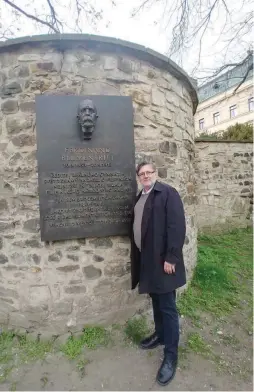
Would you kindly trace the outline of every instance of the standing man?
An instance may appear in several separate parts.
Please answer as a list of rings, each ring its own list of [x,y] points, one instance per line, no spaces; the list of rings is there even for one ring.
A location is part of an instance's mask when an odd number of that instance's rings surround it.
[[[182,249],[184,244],[186,231],[184,211],[182,202],[176,189],[166,184],[156,181],[156,168],[152,163],[142,162],[137,167],[136,172],[143,189],[139,194],[134,208],[132,242],[131,262],[132,290],[139,284],[139,294],[148,293],[152,299],[155,328],[155,332],[141,342],[141,349],[152,349],[160,345],[164,345],[164,358],[157,375],[156,381],[163,386],[168,384],[174,377],[177,365],[179,336],[179,321],[176,306],[176,289],[186,284],[186,277]]]

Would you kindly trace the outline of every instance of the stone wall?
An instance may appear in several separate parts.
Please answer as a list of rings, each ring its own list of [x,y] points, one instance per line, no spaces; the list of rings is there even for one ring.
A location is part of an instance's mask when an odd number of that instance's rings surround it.
[[[147,298],[130,291],[130,246],[128,237],[93,238],[45,243],[40,241],[37,165],[36,156],[36,131],[35,96],[40,94],[81,95],[131,95],[133,100],[136,159],[148,157],[156,163],[160,179],[175,186],[179,191],[184,201],[187,225],[186,245],[184,251],[187,271],[189,277],[196,261],[196,238],[194,178],[194,133],[193,114],[196,104],[196,94],[185,73],[168,60],[144,48],[120,41],[82,36],[56,38],[51,36],[34,39],[13,40],[0,45],[0,122],[0,150],[1,154],[0,181],[0,323],[30,330],[64,333],[68,329],[79,330],[87,323],[98,322],[114,322],[120,319],[125,319],[147,305]]]
[[[196,142],[195,151],[196,183],[196,194],[198,199],[197,212],[197,219],[198,229],[202,231],[213,231],[228,230],[239,227],[245,227],[252,224],[253,190],[253,143],[225,142],[213,142]]]

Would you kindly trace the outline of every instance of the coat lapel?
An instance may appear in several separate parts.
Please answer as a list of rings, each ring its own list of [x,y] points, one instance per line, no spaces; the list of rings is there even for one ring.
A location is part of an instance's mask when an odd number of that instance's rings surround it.
[[[150,193],[147,199],[144,207],[142,220],[141,229],[141,244],[142,244],[146,234],[148,228],[148,224],[152,213],[154,201],[154,188]]]

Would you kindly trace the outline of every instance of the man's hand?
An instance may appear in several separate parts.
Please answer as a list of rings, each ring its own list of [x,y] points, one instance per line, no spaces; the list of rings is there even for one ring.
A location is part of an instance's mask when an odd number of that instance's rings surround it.
[[[171,274],[175,273],[175,264],[171,264],[165,261],[164,264],[164,269],[165,273]]]

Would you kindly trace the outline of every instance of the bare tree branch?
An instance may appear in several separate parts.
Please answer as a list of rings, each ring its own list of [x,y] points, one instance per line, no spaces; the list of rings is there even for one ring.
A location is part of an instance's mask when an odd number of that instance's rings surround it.
[[[233,95],[236,93],[241,86],[246,80],[251,70],[253,70],[253,64],[254,63],[250,64],[243,78],[236,88],[235,89],[233,93]]]
[[[161,18],[167,20],[165,33],[169,35],[169,50],[167,54],[172,57],[178,63],[182,65],[186,55],[193,56],[192,48],[195,48],[194,54],[195,58],[191,74],[197,79],[208,80],[215,77],[231,67],[244,63],[250,40],[250,36],[253,26],[253,13],[248,6],[251,0],[239,0],[235,3],[230,0],[139,0],[139,4],[133,12],[134,16],[149,9],[159,3],[168,5],[167,10],[164,6],[164,13]],[[207,71],[200,69],[203,61],[204,41],[208,41],[209,34],[215,36],[213,47],[214,53],[208,55],[219,58],[218,67],[216,67],[204,77],[199,77],[201,72],[207,73]],[[232,55],[239,58],[239,61],[229,62]],[[220,19],[219,30],[216,31],[218,16]],[[239,53],[236,54],[235,48],[239,46]]]
[[[56,15],[55,9],[52,4],[50,0],[47,0],[47,2],[49,6],[52,19],[52,23],[51,21],[52,26],[56,27],[56,28],[60,33],[60,28],[58,27],[58,23],[61,27],[62,29],[62,24],[59,20]]]
[[[154,0],[144,0],[140,5],[140,6],[133,10],[132,14],[130,15],[133,17],[134,17],[147,6],[150,4],[148,3],[150,3]]]
[[[47,26],[56,33],[57,33],[61,32],[50,23],[35,16],[31,14],[29,14],[19,7],[10,1],[8,0],[3,0],[4,2],[14,9],[28,18],[33,20],[43,25]]]

